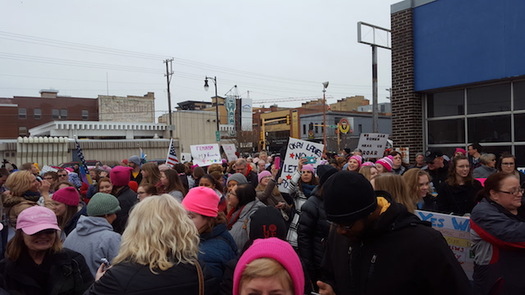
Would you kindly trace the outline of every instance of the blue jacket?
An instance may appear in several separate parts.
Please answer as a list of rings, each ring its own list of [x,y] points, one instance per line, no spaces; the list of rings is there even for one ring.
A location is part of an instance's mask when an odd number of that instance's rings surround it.
[[[230,260],[236,257],[237,247],[235,241],[229,232],[225,224],[218,224],[208,233],[201,234],[200,238],[199,253],[199,260],[204,262],[208,270],[212,276],[220,281],[222,278],[225,264]]]

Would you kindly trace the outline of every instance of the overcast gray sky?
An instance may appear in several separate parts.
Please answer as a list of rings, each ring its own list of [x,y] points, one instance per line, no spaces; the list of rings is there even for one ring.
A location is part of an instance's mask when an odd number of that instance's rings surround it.
[[[167,97],[164,59],[173,58],[173,76],[171,84],[172,105],[185,100],[209,100],[213,93],[213,82],[208,93],[203,90],[204,76],[218,76],[218,95],[223,95],[238,84],[238,95],[254,99],[256,105],[276,103],[280,106],[293,106],[322,96],[322,82],[331,81],[326,93],[329,104],[346,96],[361,95],[372,100],[371,47],[357,42],[357,22],[362,21],[390,29],[390,5],[400,0],[327,0],[323,1],[297,0],[280,1],[220,0],[177,1],[93,0],[86,1],[68,0],[1,0],[0,37],[0,97],[25,96],[38,96],[41,89],[58,89],[60,95],[94,98],[98,95],[143,95],[150,91],[155,92],[157,112],[167,112]],[[391,59],[389,50],[378,49],[379,81],[379,101],[384,102],[389,94],[386,89],[391,87]],[[371,30],[364,30],[364,38],[372,38]],[[386,42],[384,35],[377,35],[377,42]]]

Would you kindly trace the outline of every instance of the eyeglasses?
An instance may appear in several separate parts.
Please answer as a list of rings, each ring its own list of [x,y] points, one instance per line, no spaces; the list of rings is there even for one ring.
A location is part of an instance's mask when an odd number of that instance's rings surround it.
[[[518,189],[517,189],[513,191],[509,192],[510,191],[504,191],[498,190],[498,192],[507,194],[511,194],[516,196],[524,193],[525,191],[525,189],[521,188],[520,188]]]
[[[40,231],[31,235],[32,236],[43,234],[46,235],[50,235],[55,233],[57,231],[54,229],[47,229]]]
[[[58,174],[59,177],[63,177],[67,176],[67,174]]]
[[[45,180],[51,180],[54,178],[50,177],[44,177]]]
[[[501,165],[510,166],[514,165],[516,163],[512,162],[502,162]]]
[[[313,173],[310,171],[304,170],[306,171],[301,171],[302,174]]]

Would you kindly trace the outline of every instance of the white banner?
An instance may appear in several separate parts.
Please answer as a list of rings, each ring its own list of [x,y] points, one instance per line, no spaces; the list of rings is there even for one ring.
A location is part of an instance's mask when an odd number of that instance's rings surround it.
[[[201,167],[206,166],[217,163],[222,164],[220,153],[219,145],[215,143],[215,144],[191,145],[190,144],[191,155],[193,158],[193,164]]]
[[[236,154],[236,148],[234,144],[221,144],[228,160],[229,162],[234,161],[236,161],[238,158]]]
[[[314,163],[310,163],[316,167],[321,160],[322,155],[324,147],[324,145],[322,144],[301,140],[293,138],[289,138],[288,146],[285,155],[281,155],[281,159],[284,159],[283,167],[281,175],[282,180],[283,180],[279,187],[279,191],[289,193],[289,183],[292,177],[293,173],[297,170],[299,159],[304,158],[308,158]]]
[[[191,153],[181,153],[181,160],[180,158],[181,163],[184,163],[191,162],[192,158]]]
[[[362,154],[363,158],[382,158],[387,144],[388,134],[376,133],[361,133],[358,145],[358,148],[362,150]]]

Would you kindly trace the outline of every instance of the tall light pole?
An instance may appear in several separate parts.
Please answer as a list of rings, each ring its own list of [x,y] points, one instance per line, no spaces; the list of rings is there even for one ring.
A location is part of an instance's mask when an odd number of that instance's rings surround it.
[[[172,117],[171,102],[171,98],[170,87],[171,77],[173,74],[172,68],[172,64],[173,58],[169,59],[163,60],[166,65],[166,73],[165,75],[167,79],[167,93],[168,101],[169,127],[169,131],[170,139],[173,138],[173,128]]]
[[[327,81],[322,83],[323,87],[323,91],[322,89],[323,95],[323,142],[325,150],[329,150],[327,149],[327,145],[326,126],[327,128],[326,121],[326,99],[325,95],[327,86],[328,88],[329,82]]]
[[[216,137],[217,141],[220,141],[220,137],[219,114],[219,109],[218,105],[219,105],[217,90],[217,81],[216,76],[212,77],[210,77],[206,76],[204,82],[204,87],[205,91],[208,91],[209,87],[208,83],[208,79],[209,79],[213,80],[215,89],[215,97],[216,123]]]

